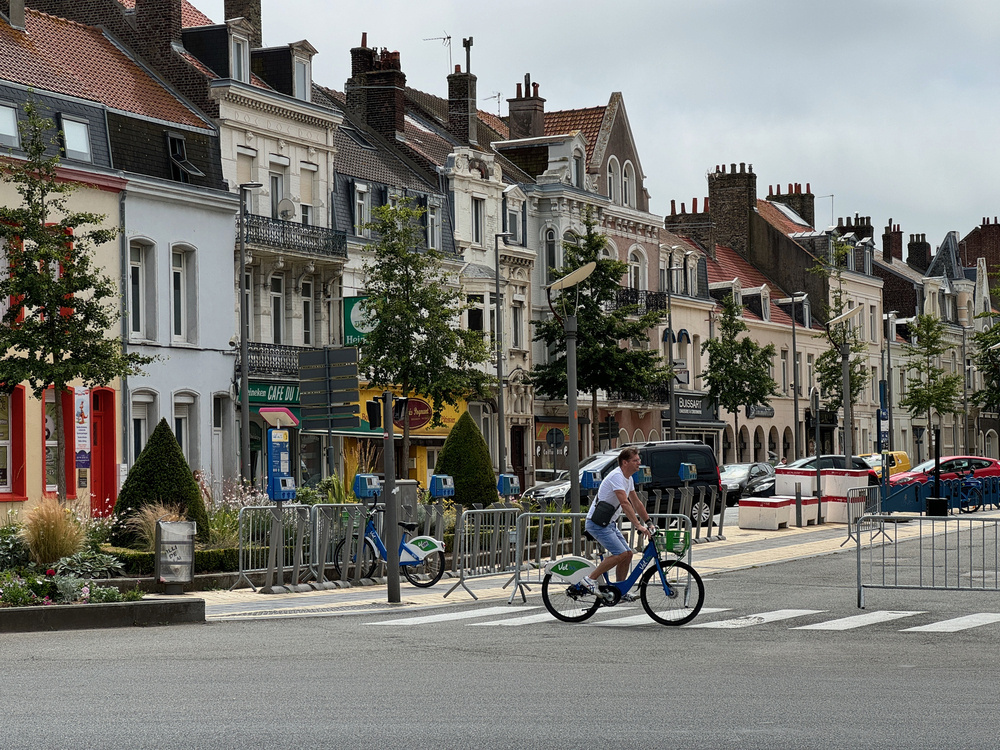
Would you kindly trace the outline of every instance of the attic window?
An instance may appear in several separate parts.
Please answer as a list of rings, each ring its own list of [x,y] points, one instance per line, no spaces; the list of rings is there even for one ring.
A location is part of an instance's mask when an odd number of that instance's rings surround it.
[[[245,83],[249,83],[249,42],[246,38],[238,36],[234,34],[231,39],[230,75],[232,79]]]
[[[66,158],[82,161],[92,161],[89,125],[86,121],[73,119],[60,115],[59,119],[62,132],[63,151]]]
[[[16,148],[19,147],[19,135],[17,125],[17,120],[16,109],[12,106],[0,105],[0,145]]]
[[[310,63],[308,60],[301,58],[295,58],[294,63],[294,94],[295,98],[305,101],[310,101],[311,84]]]
[[[171,178],[176,181],[187,183],[190,177],[205,177],[204,173],[187,159],[185,138],[177,133],[167,133],[169,155],[171,164]]]

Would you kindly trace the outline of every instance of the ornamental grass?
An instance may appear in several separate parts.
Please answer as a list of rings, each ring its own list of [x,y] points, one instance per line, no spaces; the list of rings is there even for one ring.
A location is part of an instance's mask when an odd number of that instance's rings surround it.
[[[70,508],[63,505],[55,498],[46,498],[27,512],[23,526],[20,531],[21,538],[28,547],[32,560],[42,566],[47,566],[64,557],[71,556],[83,549],[86,539],[86,531],[77,514]]]

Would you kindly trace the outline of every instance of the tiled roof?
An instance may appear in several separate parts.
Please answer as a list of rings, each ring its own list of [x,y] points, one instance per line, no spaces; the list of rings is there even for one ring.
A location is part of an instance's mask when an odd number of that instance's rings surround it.
[[[26,12],[26,31],[22,32],[0,23],[0,78],[39,89],[92,101],[113,109],[156,119],[203,128],[208,126],[205,122],[115,45],[98,29],[38,12],[28,8]]]
[[[766,200],[761,199],[757,199],[757,207],[759,215],[766,221],[787,236],[796,232],[813,231],[813,228],[804,223],[797,223],[772,203]]]
[[[544,117],[544,135],[556,135],[569,133],[578,130],[582,132],[587,141],[587,157],[588,161],[593,157],[593,153],[604,118],[607,106],[599,106],[590,108],[545,112]]]
[[[791,324],[791,317],[775,304],[775,300],[786,296],[784,292],[772,281],[735,251],[725,246],[716,246],[715,259],[706,256],[709,283],[727,282],[739,277],[741,286],[745,289],[759,287],[766,284],[769,288],[771,293],[770,316],[771,322]],[[752,318],[757,316],[745,309],[744,314]]]
[[[181,21],[184,28],[212,25],[214,22],[203,13],[196,8],[187,0],[183,0]],[[134,12],[136,0],[116,0],[127,10]]]

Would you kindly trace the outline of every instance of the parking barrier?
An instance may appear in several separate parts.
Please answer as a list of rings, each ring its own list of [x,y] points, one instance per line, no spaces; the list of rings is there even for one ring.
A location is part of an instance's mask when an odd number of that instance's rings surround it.
[[[474,599],[479,599],[464,582],[470,579],[510,572],[516,568],[516,531],[520,510],[516,507],[500,507],[496,508],[464,510],[457,522],[452,569],[458,573],[458,581],[444,594],[444,598],[460,587],[464,588]]]

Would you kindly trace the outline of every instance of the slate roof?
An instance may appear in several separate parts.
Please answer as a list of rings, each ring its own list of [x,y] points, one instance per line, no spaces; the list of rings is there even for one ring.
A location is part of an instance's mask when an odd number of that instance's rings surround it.
[[[26,32],[14,29],[6,24],[0,24],[0,78],[23,85],[98,103],[115,110],[160,120],[202,128],[208,127],[207,123],[117,46],[99,29],[28,9],[25,14]]]
[[[587,162],[592,159],[594,151],[604,119],[607,106],[589,108],[544,112],[544,136],[566,134],[579,130],[587,140]]]
[[[187,0],[183,0],[182,5],[182,13],[181,20],[183,28],[187,28],[210,25],[215,23],[203,13],[196,8]],[[117,0],[117,2],[130,12],[135,10],[136,0]]]

